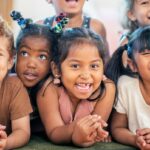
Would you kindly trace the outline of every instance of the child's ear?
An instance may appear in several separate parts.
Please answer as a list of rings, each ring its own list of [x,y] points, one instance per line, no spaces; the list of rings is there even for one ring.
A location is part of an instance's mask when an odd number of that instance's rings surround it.
[[[8,70],[9,70],[13,67],[14,63],[14,58],[12,57],[9,58],[8,66]]]
[[[134,61],[128,58],[128,63],[129,67],[132,71],[133,72],[137,72],[137,68],[134,62],[132,62]]]
[[[60,72],[58,68],[54,62],[52,60],[51,65],[51,67],[52,73],[54,77],[56,76],[60,76]]]
[[[136,19],[137,19],[131,9],[130,12],[129,10],[127,14],[128,18],[132,21],[136,21]]]

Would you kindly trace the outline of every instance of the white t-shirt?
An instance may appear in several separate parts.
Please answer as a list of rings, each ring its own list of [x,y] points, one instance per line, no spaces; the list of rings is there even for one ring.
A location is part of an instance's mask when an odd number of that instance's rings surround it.
[[[115,107],[116,111],[119,113],[126,114],[128,119],[128,126],[130,131],[134,133],[136,132],[136,129],[141,128],[150,128],[150,105],[147,104],[144,99],[141,92],[139,85],[139,80],[138,78],[134,78],[127,76],[124,75],[119,78],[117,89],[118,87],[118,90],[117,103]]]

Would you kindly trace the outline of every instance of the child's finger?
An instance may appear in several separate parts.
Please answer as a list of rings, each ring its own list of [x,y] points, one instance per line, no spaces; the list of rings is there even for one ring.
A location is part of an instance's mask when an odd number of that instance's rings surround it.
[[[142,147],[146,145],[146,141],[145,141],[143,136],[139,136],[137,139],[137,143],[141,145]]]
[[[112,141],[111,138],[111,136],[109,134],[107,137],[102,139],[101,142],[103,142],[108,143]]]
[[[6,139],[7,137],[7,135],[5,131],[0,131],[0,139]]]
[[[147,134],[150,134],[150,128],[143,128],[145,129],[140,129],[138,132],[139,135],[143,136]]]
[[[150,150],[150,144],[146,144],[145,146],[140,149],[144,150]]]
[[[103,128],[108,126],[108,124],[102,119],[100,119],[100,120],[102,127]]]
[[[145,141],[147,142],[145,143],[150,144],[150,139]]]
[[[146,134],[145,136],[144,134],[144,139],[146,140],[150,140],[150,134]]]
[[[102,138],[106,138],[109,134],[108,132],[101,128],[98,128],[97,133],[98,131],[98,136]]]
[[[87,126],[91,126],[100,120],[100,116],[96,115],[92,115],[85,117],[86,118],[82,120],[81,119],[80,124],[83,124]]]
[[[90,140],[95,139],[97,135],[97,132],[95,131],[91,133],[89,137]]]
[[[96,130],[102,125],[98,122],[97,122],[92,125],[90,127],[89,131],[92,132],[96,131],[97,132]]]

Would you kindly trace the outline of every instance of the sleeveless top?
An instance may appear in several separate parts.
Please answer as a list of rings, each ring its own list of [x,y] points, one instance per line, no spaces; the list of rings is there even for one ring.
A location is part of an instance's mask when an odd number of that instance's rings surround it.
[[[63,120],[65,124],[69,124],[74,120],[76,120],[84,117],[91,114],[93,112],[94,108],[93,104],[91,104],[93,103],[87,100],[81,100],[77,106],[75,112],[73,117],[73,115],[71,109],[73,107],[71,101],[64,88],[62,87],[61,86],[59,93],[60,91],[59,104],[59,109],[62,119]]]
[[[91,18],[87,16],[83,16],[83,20],[82,27],[86,28],[90,28],[90,22]],[[55,16],[51,16],[53,17],[49,17],[44,20],[44,24],[46,24],[52,26],[53,23],[55,19]]]

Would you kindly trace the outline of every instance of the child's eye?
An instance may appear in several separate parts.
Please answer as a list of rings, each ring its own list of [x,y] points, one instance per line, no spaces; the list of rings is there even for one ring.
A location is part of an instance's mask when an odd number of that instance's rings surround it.
[[[141,5],[145,5],[149,3],[149,1],[147,0],[142,0],[141,3]]]
[[[38,57],[42,60],[47,60],[47,56],[43,55],[41,55]]]
[[[150,55],[150,52],[143,52],[142,55]]]
[[[80,67],[79,64],[71,64],[71,68],[76,69],[78,69]]]
[[[27,57],[28,55],[29,54],[25,51],[22,51],[20,52],[21,56]]]
[[[91,64],[90,66],[91,68],[96,70],[100,68],[100,65],[98,64]]]

